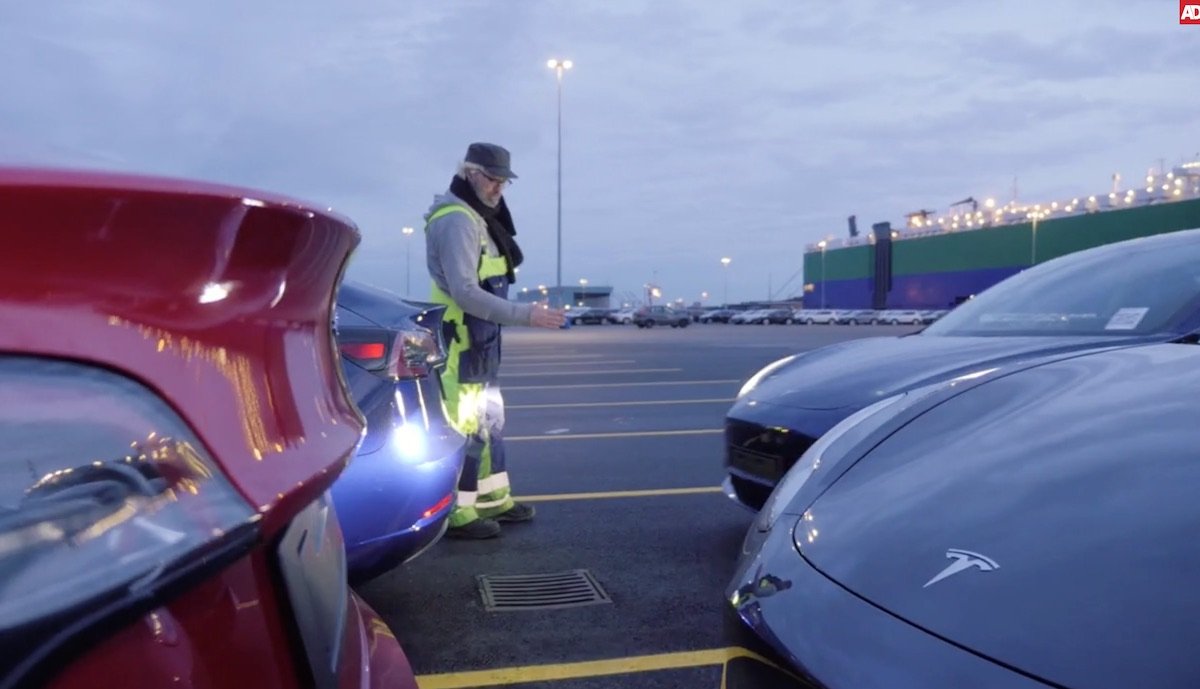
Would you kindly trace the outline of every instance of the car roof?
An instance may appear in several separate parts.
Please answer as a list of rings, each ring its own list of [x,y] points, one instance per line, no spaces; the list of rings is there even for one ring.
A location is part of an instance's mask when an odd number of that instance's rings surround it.
[[[378,325],[385,327],[404,327],[412,325],[411,318],[425,311],[424,307],[408,301],[396,294],[382,288],[355,281],[347,281],[342,284],[338,291],[337,300],[338,306],[346,309]]]

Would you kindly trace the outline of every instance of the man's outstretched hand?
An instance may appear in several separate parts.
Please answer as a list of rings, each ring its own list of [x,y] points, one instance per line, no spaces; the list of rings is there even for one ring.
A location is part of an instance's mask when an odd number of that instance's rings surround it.
[[[530,321],[530,325],[534,327],[553,329],[559,328],[565,323],[565,311],[560,309],[544,308],[535,305],[532,311]]]

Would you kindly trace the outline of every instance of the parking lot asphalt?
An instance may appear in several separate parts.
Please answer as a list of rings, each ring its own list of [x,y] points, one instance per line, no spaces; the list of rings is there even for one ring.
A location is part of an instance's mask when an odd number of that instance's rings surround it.
[[[789,354],[848,339],[912,332],[913,326],[742,326],[697,324],[687,328],[639,330],[631,326],[579,326],[563,331],[506,330],[501,385],[507,407],[508,467],[515,494],[538,508],[533,523],[506,525],[500,538],[481,542],[443,541],[417,559],[360,587],[360,593],[383,617],[404,646],[423,689],[459,687],[513,687],[555,689],[781,686],[781,679],[730,619],[722,594],[752,515],[721,495],[723,418],[743,381],[764,365]],[[607,594],[608,602],[576,607],[488,612],[482,598],[479,577],[573,573],[582,570]]]

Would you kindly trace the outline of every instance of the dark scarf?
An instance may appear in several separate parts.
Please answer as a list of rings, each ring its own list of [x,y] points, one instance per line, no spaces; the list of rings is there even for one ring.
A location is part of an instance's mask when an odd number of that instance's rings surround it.
[[[480,200],[471,185],[467,180],[455,175],[452,180],[448,191],[464,201],[485,220],[489,236],[497,247],[501,255],[507,259],[508,271],[506,276],[510,284],[516,282],[514,269],[523,263],[523,254],[515,239],[516,232],[511,214],[503,197],[495,208],[489,207]]]

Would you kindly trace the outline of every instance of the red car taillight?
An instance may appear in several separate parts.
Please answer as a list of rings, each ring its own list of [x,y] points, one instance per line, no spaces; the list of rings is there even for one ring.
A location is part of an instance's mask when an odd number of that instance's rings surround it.
[[[396,337],[392,358],[389,362],[391,374],[398,377],[419,377],[429,375],[435,367],[444,361],[444,356],[432,332],[423,331],[404,331]]]
[[[361,343],[343,343],[338,346],[341,353],[367,368],[373,370],[384,367],[387,360],[387,345],[383,342],[365,342]]]
[[[258,514],[222,476],[204,447],[170,406],[144,385],[107,370],[70,362],[8,355],[0,361],[0,687],[25,686],[31,673],[46,671],[57,651],[115,619],[155,603],[161,591],[243,554],[257,536]]]
[[[360,340],[364,336],[349,329],[338,333],[339,349],[342,354],[364,368],[395,378],[415,378],[427,376],[438,366],[444,362],[445,357],[435,336],[427,330],[406,330],[398,333],[388,342],[376,335]]]

